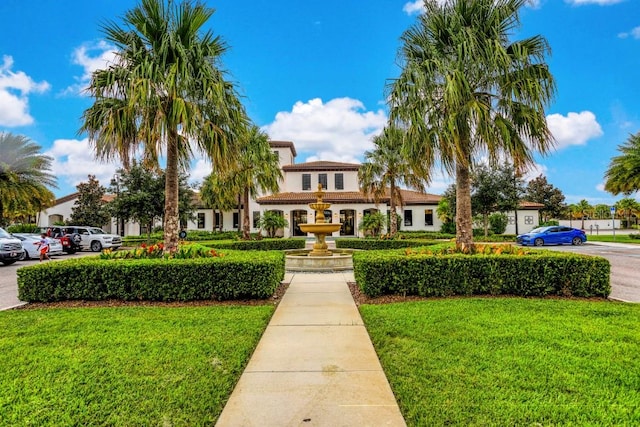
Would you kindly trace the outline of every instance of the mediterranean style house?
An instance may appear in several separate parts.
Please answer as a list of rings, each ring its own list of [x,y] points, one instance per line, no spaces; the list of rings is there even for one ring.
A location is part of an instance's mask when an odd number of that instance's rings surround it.
[[[307,205],[316,201],[314,194],[320,184],[325,192],[324,201],[332,205],[324,213],[325,221],[342,223],[341,229],[332,236],[361,237],[365,234],[358,228],[364,216],[374,211],[389,212],[389,197],[384,197],[376,203],[373,198],[360,191],[358,179],[359,164],[324,161],[295,163],[296,152],[294,143],[289,141],[270,141],[271,149],[278,154],[283,177],[278,194],[263,194],[250,201],[249,209],[253,232],[260,232],[257,224],[261,216],[269,210],[284,216],[289,226],[279,231],[278,235],[285,237],[306,236],[300,229],[299,224],[315,222],[314,211]],[[396,209],[401,218],[399,229],[409,231],[439,231],[442,224],[436,214],[437,205],[442,196],[402,189],[403,206]],[[213,230],[214,226],[223,230],[236,230],[241,220],[241,210],[221,212],[200,205],[195,213],[196,219],[184,225],[187,230]],[[527,232],[538,225],[540,204],[523,202],[518,212],[508,212],[509,224],[505,233],[511,234]],[[39,226],[48,226],[69,218],[77,193],[57,200],[53,206],[39,214]],[[106,231],[123,235],[139,235],[145,233],[138,223],[117,224],[114,218],[111,223],[104,226]],[[104,199],[110,199],[113,195],[106,195]]]

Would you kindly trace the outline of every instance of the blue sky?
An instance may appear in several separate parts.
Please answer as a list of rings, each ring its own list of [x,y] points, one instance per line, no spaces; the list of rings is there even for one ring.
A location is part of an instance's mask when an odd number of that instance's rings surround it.
[[[294,141],[298,152],[297,162],[316,160],[362,161],[364,151],[371,148],[371,137],[379,133],[386,121],[387,111],[383,101],[385,82],[398,75],[397,56],[400,35],[415,22],[422,3],[404,0],[284,0],[262,1],[206,0],[216,11],[209,25],[230,47],[222,62],[238,88],[251,119],[274,139]],[[537,167],[529,173],[532,178],[542,172],[551,183],[562,190],[570,204],[585,198],[593,204],[619,200],[603,190],[603,175],[618,146],[640,127],[640,0],[540,0],[521,11],[522,25],[515,37],[542,34],[551,44],[552,54],[548,61],[557,82],[557,96],[547,109],[548,121],[557,142],[557,148],[549,157],[536,157]],[[27,136],[43,147],[43,151],[54,158],[54,172],[58,178],[57,197],[68,194],[90,174],[95,174],[105,186],[119,165],[99,163],[94,159],[85,135],[78,134],[81,114],[92,102],[82,92],[92,71],[103,66],[113,53],[101,37],[100,24],[108,20],[119,21],[124,12],[136,4],[135,0],[1,0],[0,7],[4,33],[0,39],[0,132],[10,132]],[[210,165],[203,159],[196,159],[190,172],[195,182],[210,172]],[[451,180],[437,171],[429,192],[441,193]]]

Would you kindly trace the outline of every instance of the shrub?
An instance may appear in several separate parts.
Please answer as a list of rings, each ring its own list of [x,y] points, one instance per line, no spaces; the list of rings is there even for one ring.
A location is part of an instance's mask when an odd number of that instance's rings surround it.
[[[636,233],[631,233],[627,236],[629,236],[629,238],[634,239],[640,239],[640,234]]]
[[[252,298],[261,299],[271,297],[284,276],[284,254],[280,252],[257,252],[225,251],[224,256],[193,259],[100,259],[93,257],[73,259],[52,263],[45,263],[24,267],[18,270],[18,295],[21,300],[32,302],[44,302],[70,300],[105,300],[109,299],[166,301],[221,300]]]
[[[489,224],[491,231],[495,234],[502,234],[505,232],[508,222],[508,216],[503,213],[494,213],[489,216]]]
[[[279,213],[272,211],[266,211],[260,218],[258,222],[258,227],[265,230],[267,232],[267,236],[271,238],[275,237],[278,230],[284,228],[288,226],[288,221]]]
[[[39,227],[35,224],[14,224],[14,225],[7,226],[6,231],[10,233],[40,233],[40,227]]]
[[[442,233],[455,235],[456,233],[456,227],[455,222],[444,222],[441,226],[440,232]]]
[[[353,253],[354,273],[358,285],[365,294],[372,297],[387,294],[417,295],[426,297],[433,296],[468,295],[489,294],[493,295],[506,294],[525,296],[544,296],[548,295],[590,297],[607,297],[610,292],[610,265],[606,259],[582,255],[549,251],[529,250],[509,245],[502,245],[481,253],[470,255],[451,253],[450,245],[438,252],[440,245],[420,250],[370,251]]]
[[[445,239],[449,240],[450,239],[455,238],[455,232],[452,234],[439,232],[429,231],[401,231],[396,234],[396,238],[421,239]]]
[[[368,235],[377,236],[381,234],[382,230],[386,228],[387,217],[384,213],[377,211],[379,212],[372,212],[363,216],[363,217],[358,228],[363,231]]]
[[[206,243],[206,246],[221,249],[248,250],[261,250],[259,251],[272,250],[303,249],[306,244],[306,240],[302,238],[289,238],[287,239],[275,238],[273,239],[249,240],[210,242]]]
[[[391,249],[415,247],[419,247],[431,245],[441,242],[436,242],[436,241],[421,239],[367,239],[347,238],[335,239],[336,248],[341,249],[362,249],[366,250],[385,249]]]

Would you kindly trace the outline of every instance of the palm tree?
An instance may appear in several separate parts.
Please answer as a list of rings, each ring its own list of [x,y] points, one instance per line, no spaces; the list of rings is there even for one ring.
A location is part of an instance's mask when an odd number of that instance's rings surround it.
[[[625,228],[631,228],[631,219],[632,215],[637,215],[640,211],[640,205],[635,199],[627,197],[620,200],[615,203],[616,210],[621,217],[626,216],[626,221],[627,223]]]
[[[584,218],[590,214],[593,210],[593,208],[586,199],[582,199],[581,201],[576,204],[571,204],[570,206],[571,214],[573,218],[581,220],[581,229],[584,229]]]
[[[612,158],[609,167],[605,173],[605,190],[615,195],[622,193],[628,195],[640,190],[640,131],[634,135],[631,135],[627,141],[618,147],[618,151],[622,154]]]
[[[546,122],[544,108],[555,92],[555,83],[544,60],[550,48],[542,36],[534,36],[509,43],[509,37],[519,24],[519,10],[529,0],[448,0],[443,2],[425,1],[426,12],[420,16],[417,23],[403,34],[400,55],[403,65],[401,75],[387,85],[391,119],[407,128],[407,158],[411,159],[415,170],[428,177],[436,160],[456,179],[456,245],[461,250],[467,252],[473,248],[470,178],[470,169],[485,155],[492,166],[508,158],[520,174],[533,163],[533,152],[547,153],[555,144]]]
[[[243,211],[242,227],[243,239],[250,240],[250,224],[249,207],[250,197],[255,197],[260,193],[269,192],[274,193],[279,191],[279,184],[283,177],[279,165],[279,156],[272,151],[268,141],[268,135],[252,124],[242,138],[240,152],[232,169],[220,178],[222,187],[238,189],[241,195]]]
[[[98,158],[105,160],[120,158],[125,167],[130,156],[142,151],[144,166],[159,166],[159,158],[162,153],[166,154],[164,231],[165,235],[165,251],[172,252],[177,248],[179,227],[178,188],[179,172],[187,170],[195,149],[209,156],[216,170],[226,170],[237,152],[235,131],[246,124],[246,115],[232,84],[227,81],[220,65],[220,57],[226,50],[226,44],[203,27],[215,11],[198,2],[184,1],[178,4],[164,0],[141,0],[140,4],[123,15],[123,26],[110,22],[102,27],[106,40],[116,46],[116,59],[107,69],[94,71],[88,91],[95,99],[94,104],[84,112],[81,132],[87,132]]]
[[[365,161],[361,166],[358,173],[358,177],[361,189],[365,194],[372,195],[377,204],[382,197],[388,196],[390,205],[390,233],[393,237],[397,232],[397,223],[396,206],[404,206],[400,190],[400,185],[404,185],[424,192],[424,181],[414,174],[407,159],[403,156],[402,149],[405,139],[405,133],[399,128],[390,126],[385,128],[381,134],[373,138],[374,150],[365,152]]]
[[[24,213],[26,210],[33,213],[40,211],[42,208],[50,206],[55,197],[47,187],[56,187],[56,178],[50,172],[53,159],[40,153],[41,147],[23,136],[6,133],[0,133],[0,224],[4,224],[5,212]]]

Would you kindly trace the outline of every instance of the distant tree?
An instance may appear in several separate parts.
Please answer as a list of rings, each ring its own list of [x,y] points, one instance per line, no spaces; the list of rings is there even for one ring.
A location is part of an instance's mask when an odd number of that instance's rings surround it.
[[[489,216],[494,213],[499,212],[515,211],[518,207],[519,202],[521,195],[524,191],[524,185],[522,179],[517,177],[512,166],[506,164],[498,168],[490,168],[487,164],[482,164],[475,167],[471,175],[472,182],[471,189],[472,212],[476,215],[481,215],[485,237],[488,235],[489,221]]]
[[[594,217],[598,219],[606,219],[610,218],[611,215],[609,206],[605,204],[596,204],[593,209]]]
[[[615,195],[622,194],[629,195],[640,190],[640,131],[634,135],[631,135],[626,142],[618,147],[620,155],[612,158],[609,166],[605,174],[605,190]]]
[[[268,237],[273,238],[275,237],[277,230],[287,227],[288,223],[284,217],[280,214],[276,212],[270,211],[266,211],[260,218],[258,222],[259,227],[267,232]]]
[[[585,217],[589,215],[593,210],[593,208],[586,199],[582,199],[579,203],[573,204],[569,206],[571,214],[574,219],[581,219],[581,229],[584,229],[584,221]]]
[[[489,216],[490,230],[495,234],[503,234],[506,230],[508,222],[508,218],[506,214],[502,213],[494,213]]]
[[[205,207],[213,209],[214,213],[213,217],[214,219],[212,229],[215,230],[217,225],[221,231],[223,224],[216,224],[215,210],[219,210],[220,212],[235,209],[238,205],[239,189],[232,187],[229,185],[225,185],[219,174],[213,173],[204,178],[203,182],[200,188],[200,197]]]
[[[546,222],[553,218],[557,218],[560,217],[565,207],[565,197],[562,192],[547,181],[546,177],[541,174],[527,184],[526,191],[524,197],[527,201],[543,204],[545,206],[541,210],[542,222]]]
[[[404,131],[396,127],[386,127],[381,134],[373,137],[374,150],[364,152],[365,161],[359,169],[358,176],[361,190],[366,194],[372,195],[376,203],[385,196],[389,197],[390,212],[395,213],[397,206],[402,207],[403,202],[400,190],[401,186],[409,187],[424,192],[424,181],[418,177],[410,166],[402,151],[406,135]],[[391,236],[395,235],[398,229],[397,215],[391,215],[389,227]]]
[[[106,192],[106,188],[100,184],[94,175],[88,175],[88,181],[80,183],[76,187],[78,191],[78,196],[71,210],[70,220],[70,224],[102,227],[109,223],[111,217],[108,210],[105,206],[104,196]]]
[[[163,218],[165,198],[165,180],[164,171],[148,169],[134,161],[128,170],[122,169],[118,170],[119,178],[118,188],[111,184],[110,191],[118,196],[106,205],[110,215],[124,221],[134,221],[146,226],[149,234],[155,223]],[[194,192],[188,187],[186,175],[181,174],[179,178],[179,216],[181,221],[187,221],[193,218],[195,207],[193,199]]]
[[[620,200],[615,203],[616,211],[621,217],[626,217],[626,228],[629,228],[631,225],[631,220],[633,216],[637,216],[640,211],[640,204],[633,198],[628,197]]]
[[[52,158],[40,153],[41,147],[25,137],[8,133],[0,133],[0,225],[5,225],[8,212],[12,217],[34,214],[51,205],[55,197],[47,187],[56,188],[56,177],[50,173]]]

